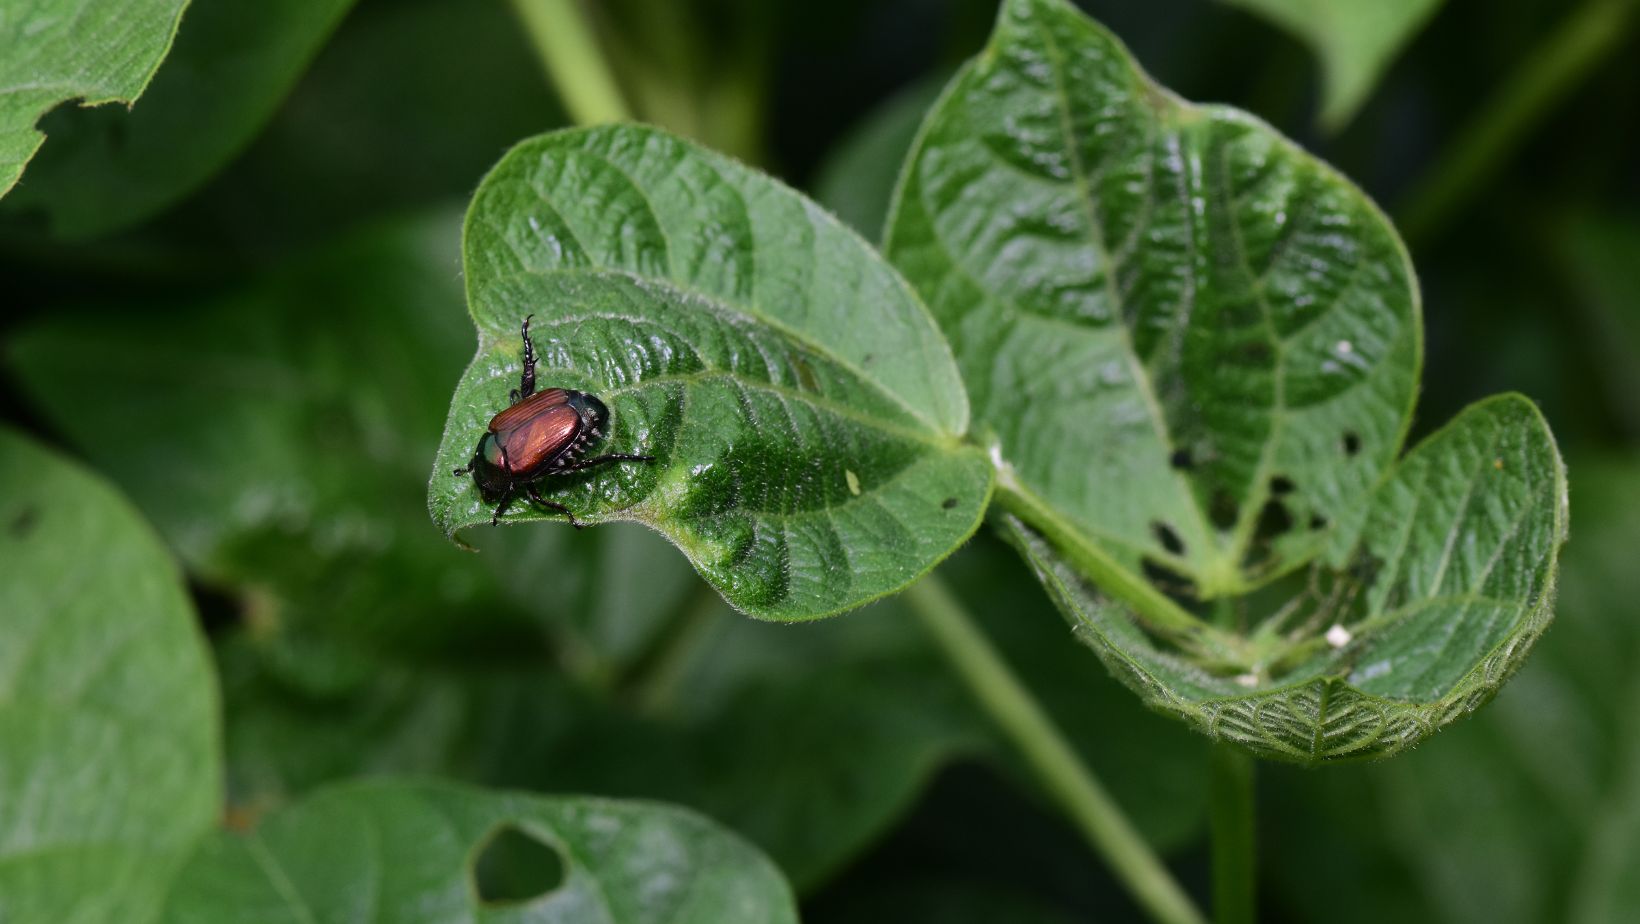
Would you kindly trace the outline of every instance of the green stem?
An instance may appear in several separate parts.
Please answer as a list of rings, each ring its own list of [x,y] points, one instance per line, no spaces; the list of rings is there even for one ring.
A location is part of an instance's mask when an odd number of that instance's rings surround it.
[[[1459,132],[1444,154],[1413,187],[1401,204],[1399,227],[1408,240],[1415,243],[1432,238],[1505,164],[1531,129],[1600,62],[1621,45],[1634,5],[1634,0],[1587,0],[1523,59],[1522,65]]]
[[[576,0],[512,0],[515,11],[524,24],[536,53],[571,117],[582,125],[629,120],[631,116],[601,52],[594,33]]]
[[[1154,585],[1112,559],[1110,555],[1023,488],[1003,482],[995,494],[996,505],[1039,531],[1103,592],[1124,604],[1151,630],[1172,640],[1183,649],[1200,652],[1205,658],[1231,664],[1249,664],[1249,654],[1240,638],[1193,615],[1160,591]]]
[[[1254,769],[1252,758],[1226,744],[1214,744],[1211,755],[1212,768],[1210,798],[1214,921],[1218,924],[1252,924],[1255,920],[1255,858]]]
[[[1142,907],[1157,921],[1167,924],[1205,924],[1203,916],[1098,781],[974,623],[951,592],[932,574],[911,586],[902,596],[949,658],[980,704],[1017,748],[1040,781]]]

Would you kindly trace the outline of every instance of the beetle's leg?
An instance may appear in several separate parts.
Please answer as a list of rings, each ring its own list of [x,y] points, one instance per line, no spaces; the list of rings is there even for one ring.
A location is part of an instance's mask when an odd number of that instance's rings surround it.
[[[526,316],[521,325],[521,338],[523,342],[523,366],[519,389],[513,393],[512,398],[515,403],[519,398],[529,396],[535,392],[535,368],[536,362],[532,341],[529,335],[529,324],[533,314]]]
[[[513,499],[514,495],[510,485],[503,494],[492,516],[491,526],[495,526]]]
[[[453,470],[453,474],[459,477],[470,473],[470,468],[465,466],[459,467]]]
[[[621,454],[617,453],[604,455],[578,462],[568,467],[558,470],[563,473],[575,472],[600,465],[620,461],[639,461],[650,462],[654,461],[654,457],[649,455]]]
[[[570,525],[577,529],[583,528],[583,524],[577,520],[569,508],[559,503],[547,500],[540,496],[536,487],[532,484],[525,487],[529,497],[534,503],[561,513],[566,516]]]

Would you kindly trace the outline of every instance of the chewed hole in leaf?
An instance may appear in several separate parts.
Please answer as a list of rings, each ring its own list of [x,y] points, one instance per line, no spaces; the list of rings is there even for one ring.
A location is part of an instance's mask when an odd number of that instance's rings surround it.
[[[1175,530],[1168,524],[1160,521],[1152,522],[1152,530],[1165,551],[1176,556],[1182,556],[1185,552],[1185,546]]]
[[[563,884],[565,876],[563,859],[555,848],[516,826],[506,824],[490,835],[479,852],[473,866],[472,875],[474,890],[485,905],[513,905],[531,903],[552,892]]]
[[[1359,453],[1362,445],[1360,436],[1355,431],[1346,431],[1342,437],[1342,447],[1346,455],[1353,457]]]
[[[1309,519],[1309,526],[1311,530],[1319,531],[1327,528],[1329,524],[1329,520],[1320,513],[1313,513]]]
[[[1208,511],[1208,517],[1214,527],[1221,531],[1233,530],[1237,523],[1239,511],[1239,505],[1236,499],[1227,489],[1219,488],[1213,493]]]
[[[1283,475],[1277,475],[1271,478],[1269,487],[1271,494],[1278,496],[1289,494],[1293,492],[1295,488],[1294,482],[1289,478]]]
[[[1189,448],[1180,448],[1173,451],[1170,456],[1170,465],[1174,470],[1188,471],[1193,470],[1195,466],[1193,455]]]
[[[1163,563],[1146,556],[1141,564],[1144,575],[1156,588],[1183,605],[1194,606],[1199,602],[1199,594],[1195,582],[1189,577]]]

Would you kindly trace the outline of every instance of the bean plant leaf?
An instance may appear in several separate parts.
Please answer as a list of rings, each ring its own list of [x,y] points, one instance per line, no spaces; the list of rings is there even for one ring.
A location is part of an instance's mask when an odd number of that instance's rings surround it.
[[[1516,536],[1467,536],[1462,548],[1504,546],[1495,580],[1513,581],[1490,619],[1476,611],[1446,612],[1473,660],[1416,639],[1379,674],[1339,676],[1370,696],[1423,704],[1417,720],[1355,739],[1339,725],[1333,688],[1289,717],[1264,716],[1271,728],[1234,728],[1193,706],[1224,694],[1296,689],[1338,666],[1309,656],[1325,630],[1361,617],[1349,604],[1383,616],[1401,607],[1393,574],[1362,575],[1346,553],[1359,547],[1396,562],[1415,552],[1437,561],[1443,550],[1421,544],[1387,556],[1367,505],[1392,468],[1408,426],[1421,358],[1419,303],[1409,259],[1388,221],[1356,188],[1262,123],[1234,109],[1186,104],[1149,80],[1110,34],[1059,0],[1007,0],[990,46],[955,78],[925,124],[903,174],[888,232],[888,253],[927,300],[950,337],[974,403],[976,435],[991,444],[1002,468],[1000,502],[1018,517],[1006,526],[1077,623],[1093,619],[1090,581],[1117,601],[1098,604],[1108,620],[1131,610],[1130,631],[1088,635],[1118,669],[1138,646],[1157,646],[1178,663],[1139,684],[1147,698],[1267,754],[1305,760],[1385,752],[1420,736],[1494,689],[1503,673],[1484,672],[1488,688],[1471,690],[1451,672],[1479,665],[1508,626],[1514,652],[1541,627],[1564,518],[1559,457],[1536,411],[1517,399],[1484,406],[1451,432],[1465,433],[1507,416],[1523,441],[1505,469],[1514,482],[1492,502],[1540,505]]]
[[[41,127],[52,140],[30,167],[29,180],[8,197],[7,210],[41,212],[60,237],[80,239],[127,227],[160,211],[200,185],[234,156],[266,122],[353,0],[263,0],[250,4],[228,0],[198,0],[191,5],[164,66],[154,77],[140,104],[128,110],[112,107],[54,112]]]
[[[1333,531],[1334,546],[1308,577],[1308,585],[1257,626],[1247,639],[1266,659],[1235,675],[1205,669],[1150,639],[1123,608],[1100,596],[1042,537],[1016,518],[1007,520],[1008,530],[1074,624],[1116,674],[1156,708],[1176,714],[1214,734],[1269,757],[1307,762],[1391,755],[1488,701],[1516,669],[1551,618],[1557,553],[1566,536],[1565,473],[1546,424],[1529,400],[1508,394],[1473,405],[1439,433],[1417,446],[1369,501],[1357,529]]]
[[[224,832],[205,842],[178,879],[160,920],[170,924],[232,920],[265,923],[325,920],[384,920],[409,924],[458,920],[485,922],[606,921],[612,924],[774,924],[797,921],[791,892],[771,863],[738,837],[695,813],[662,805],[579,797],[546,797],[479,790],[451,784],[380,781],[336,786],[267,817],[250,833]],[[487,901],[475,865],[500,832],[513,832],[547,847],[556,857],[539,856],[540,869],[524,870],[550,887],[539,895]]]
[[[0,12],[0,196],[4,196],[16,183],[25,167],[45,138],[34,126],[45,112],[62,102],[78,98],[86,105],[134,101],[142,92],[169,51],[187,0],[42,0],[28,4],[11,4]]]
[[[1443,0],[1223,0],[1228,3],[1254,11],[1306,42],[1320,59],[1325,74],[1320,122],[1329,130],[1342,129],[1370,95],[1385,68],[1437,9]]]
[[[217,817],[221,794],[216,692],[206,649],[180,575],[158,537],[102,478],[10,431],[0,429],[0,919],[12,924],[150,920],[172,875]]]
[[[521,369],[519,326],[531,314],[540,383],[594,393],[610,407],[610,432],[594,451],[652,455],[654,462],[620,462],[539,484],[550,500],[568,506],[582,522],[635,519],[665,533],[736,607],[763,618],[800,619],[840,612],[902,588],[947,555],[974,530],[988,497],[992,470],[981,452],[961,442],[969,414],[959,375],[938,328],[907,284],[863,241],[801,195],[749,169],[654,129],[623,126],[553,133],[517,145],[481,184],[468,213],[464,246],[469,309],[479,331],[479,352],[457,387],[428,494],[433,518],[447,532],[490,523],[497,505],[484,502],[471,480],[450,473],[470,460],[491,416],[508,406]],[[504,516],[509,521],[563,518],[521,499]]]

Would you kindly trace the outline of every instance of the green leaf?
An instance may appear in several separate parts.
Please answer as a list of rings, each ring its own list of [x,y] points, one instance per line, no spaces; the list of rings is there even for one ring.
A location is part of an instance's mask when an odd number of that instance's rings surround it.
[[[1488,709],[1396,761],[1350,768],[1327,774],[1285,773],[1266,788],[1275,825],[1283,833],[1267,866],[1272,886],[1300,918],[1321,915],[1344,922],[1372,922],[1407,917],[1455,922],[1624,921],[1634,913],[1633,885],[1640,874],[1640,746],[1634,666],[1640,658],[1640,632],[1633,615],[1640,579],[1631,554],[1640,538],[1640,461],[1632,455],[1573,458],[1576,538],[1564,551],[1555,629],[1545,636],[1524,668]]]
[[[204,844],[178,879],[161,920],[173,924],[230,920],[270,924],[323,920],[384,920],[393,922],[592,920],[623,924],[716,924],[796,922],[791,892],[772,865],[744,841],[692,812],[661,805],[579,797],[544,797],[477,790],[450,784],[385,782],[339,785],[270,816],[248,834],[222,833]],[[555,888],[521,901],[483,901],[474,865],[493,837],[510,829],[551,849],[562,868]]]
[[[179,573],[159,540],[124,499],[100,478],[9,430],[0,429],[0,917],[11,924],[146,920],[162,899],[167,881],[218,815],[221,791],[216,694],[208,656]]]
[[[1517,652],[1546,619],[1555,549],[1564,533],[1562,471],[1551,436],[1528,403],[1514,399],[1484,405],[1402,467],[1397,490],[1421,493],[1420,458],[1451,459],[1482,451],[1468,443],[1509,423],[1506,477],[1476,497],[1531,510],[1520,533],[1468,536],[1462,548],[1498,548],[1497,609],[1432,606],[1415,619],[1371,628],[1377,644],[1407,644],[1389,667],[1354,675],[1338,660],[1324,633],[1336,624],[1359,636],[1420,594],[1395,582],[1436,563],[1444,547],[1423,542],[1396,553],[1384,537],[1403,537],[1399,523],[1370,520],[1360,536],[1369,498],[1389,518],[1399,503],[1376,487],[1389,474],[1407,427],[1422,354],[1418,299],[1405,250],[1382,215],[1356,188],[1246,113],[1182,102],[1142,74],[1115,38],[1059,0],[1008,0],[988,49],[954,79],[925,125],[902,176],[887,252],[927,300],[949,336],[975,406],[977,438],[989,442],[1001,467],[1000,504],[1018,518],[1006,525],[1075,620],[1107,627],[1088,635],[1122,676],[1160,705],[1266,754],[1305,760],[1388,752],[1471,707],[1502,683],[1502,673],[1468,673],[1498,644]],[[1345,687],[1374,701],[1406,703],[1351,729],[1334,699]],[[1459,637],[1450,650],[1406,634],[1449,616]],[[1407,564],[1406,572],[1357,573],[1350,550]],[[1417,514],[1441,530],[1485,510],[1454,512],[1432,502]],[[1288,712],[1247,718],[1205,704],[1226,697]],[[1470,468],[1442,474],[1463,490]],[[1092,597],[1089,579],[1121,606]]]
[[[30,169],[29,180],[10,195],[7,210],[41,212],[60,238],[83,239],[134,225],[191,192],[234,157],[266,122],[353,0],[265,0],[251,4],[229,0],[198,0],[191,5],[167,60],[143,95],[142,103],[128,111],[106,107],[91,111],[61,111],[48,118],[42,128],[53,139]]]
[[[0,20],[0,196],[4,196],[16,183],[23,170],[45,138],[34,126],[45,112],[64,101],[79,98],[86,105],[136,101],[169,51],[187,0],[43,0],[28,6],[9,9]]]
[[[596,451],[653,454],[654,463],[619,463],[542,485],[585,522],[636,519],[664,533],[736,607],[764,618],[801,619],[841,612],[903,587],[943,558],[974,530],[989,494],[992,472],[983,455],[962,442],[968,403],[940,332],[910,289],[865,243],[799,194],[745,167],[650,128],[620,126],[551,134],[517,145],[482,183],[469,210],[464,245],[469,309],[479,329],[479,351],[457,388],[428,493],[433,518],[447,532],[491,522],[494,506],[482,502],[471,480],[449,474],[470,460],[491,416],[506,406],[519,377],[519,323],[532,313],[540,383],[596,393],[610,407],[612,431]],[[508,522],[562,517],[529,508],[526,502],[511,507]]]
[[[1098,595],[1039,534],[1011,516],[1005,526],[1084,637],[1117,675],[1154,706],[1267,757],[1309,762],[1394,754],[1488,701],[1516,669],[1551,618],[1556,560],[1566,534],[1564,469],[1546,425],[1530,401],[1509,395],[1478,403],[1412,451],[1369,502],[1356,529],[1336,531],[1334,550],[1311,573],[1306,587],[1257,627],[1252,642],[1281,639],[1270,659],[1234,676],[1204,670],[1148,637],[1123,609]]]
[[[1329,130],[1335,131],[1347,124],[1371,93],[1388,64],[1411,39],[1441,4],[1439,0],[1248,0],[1222,0],[1258,13],[1310,45],[1321,61],[1325,75],[1321,122]]]

